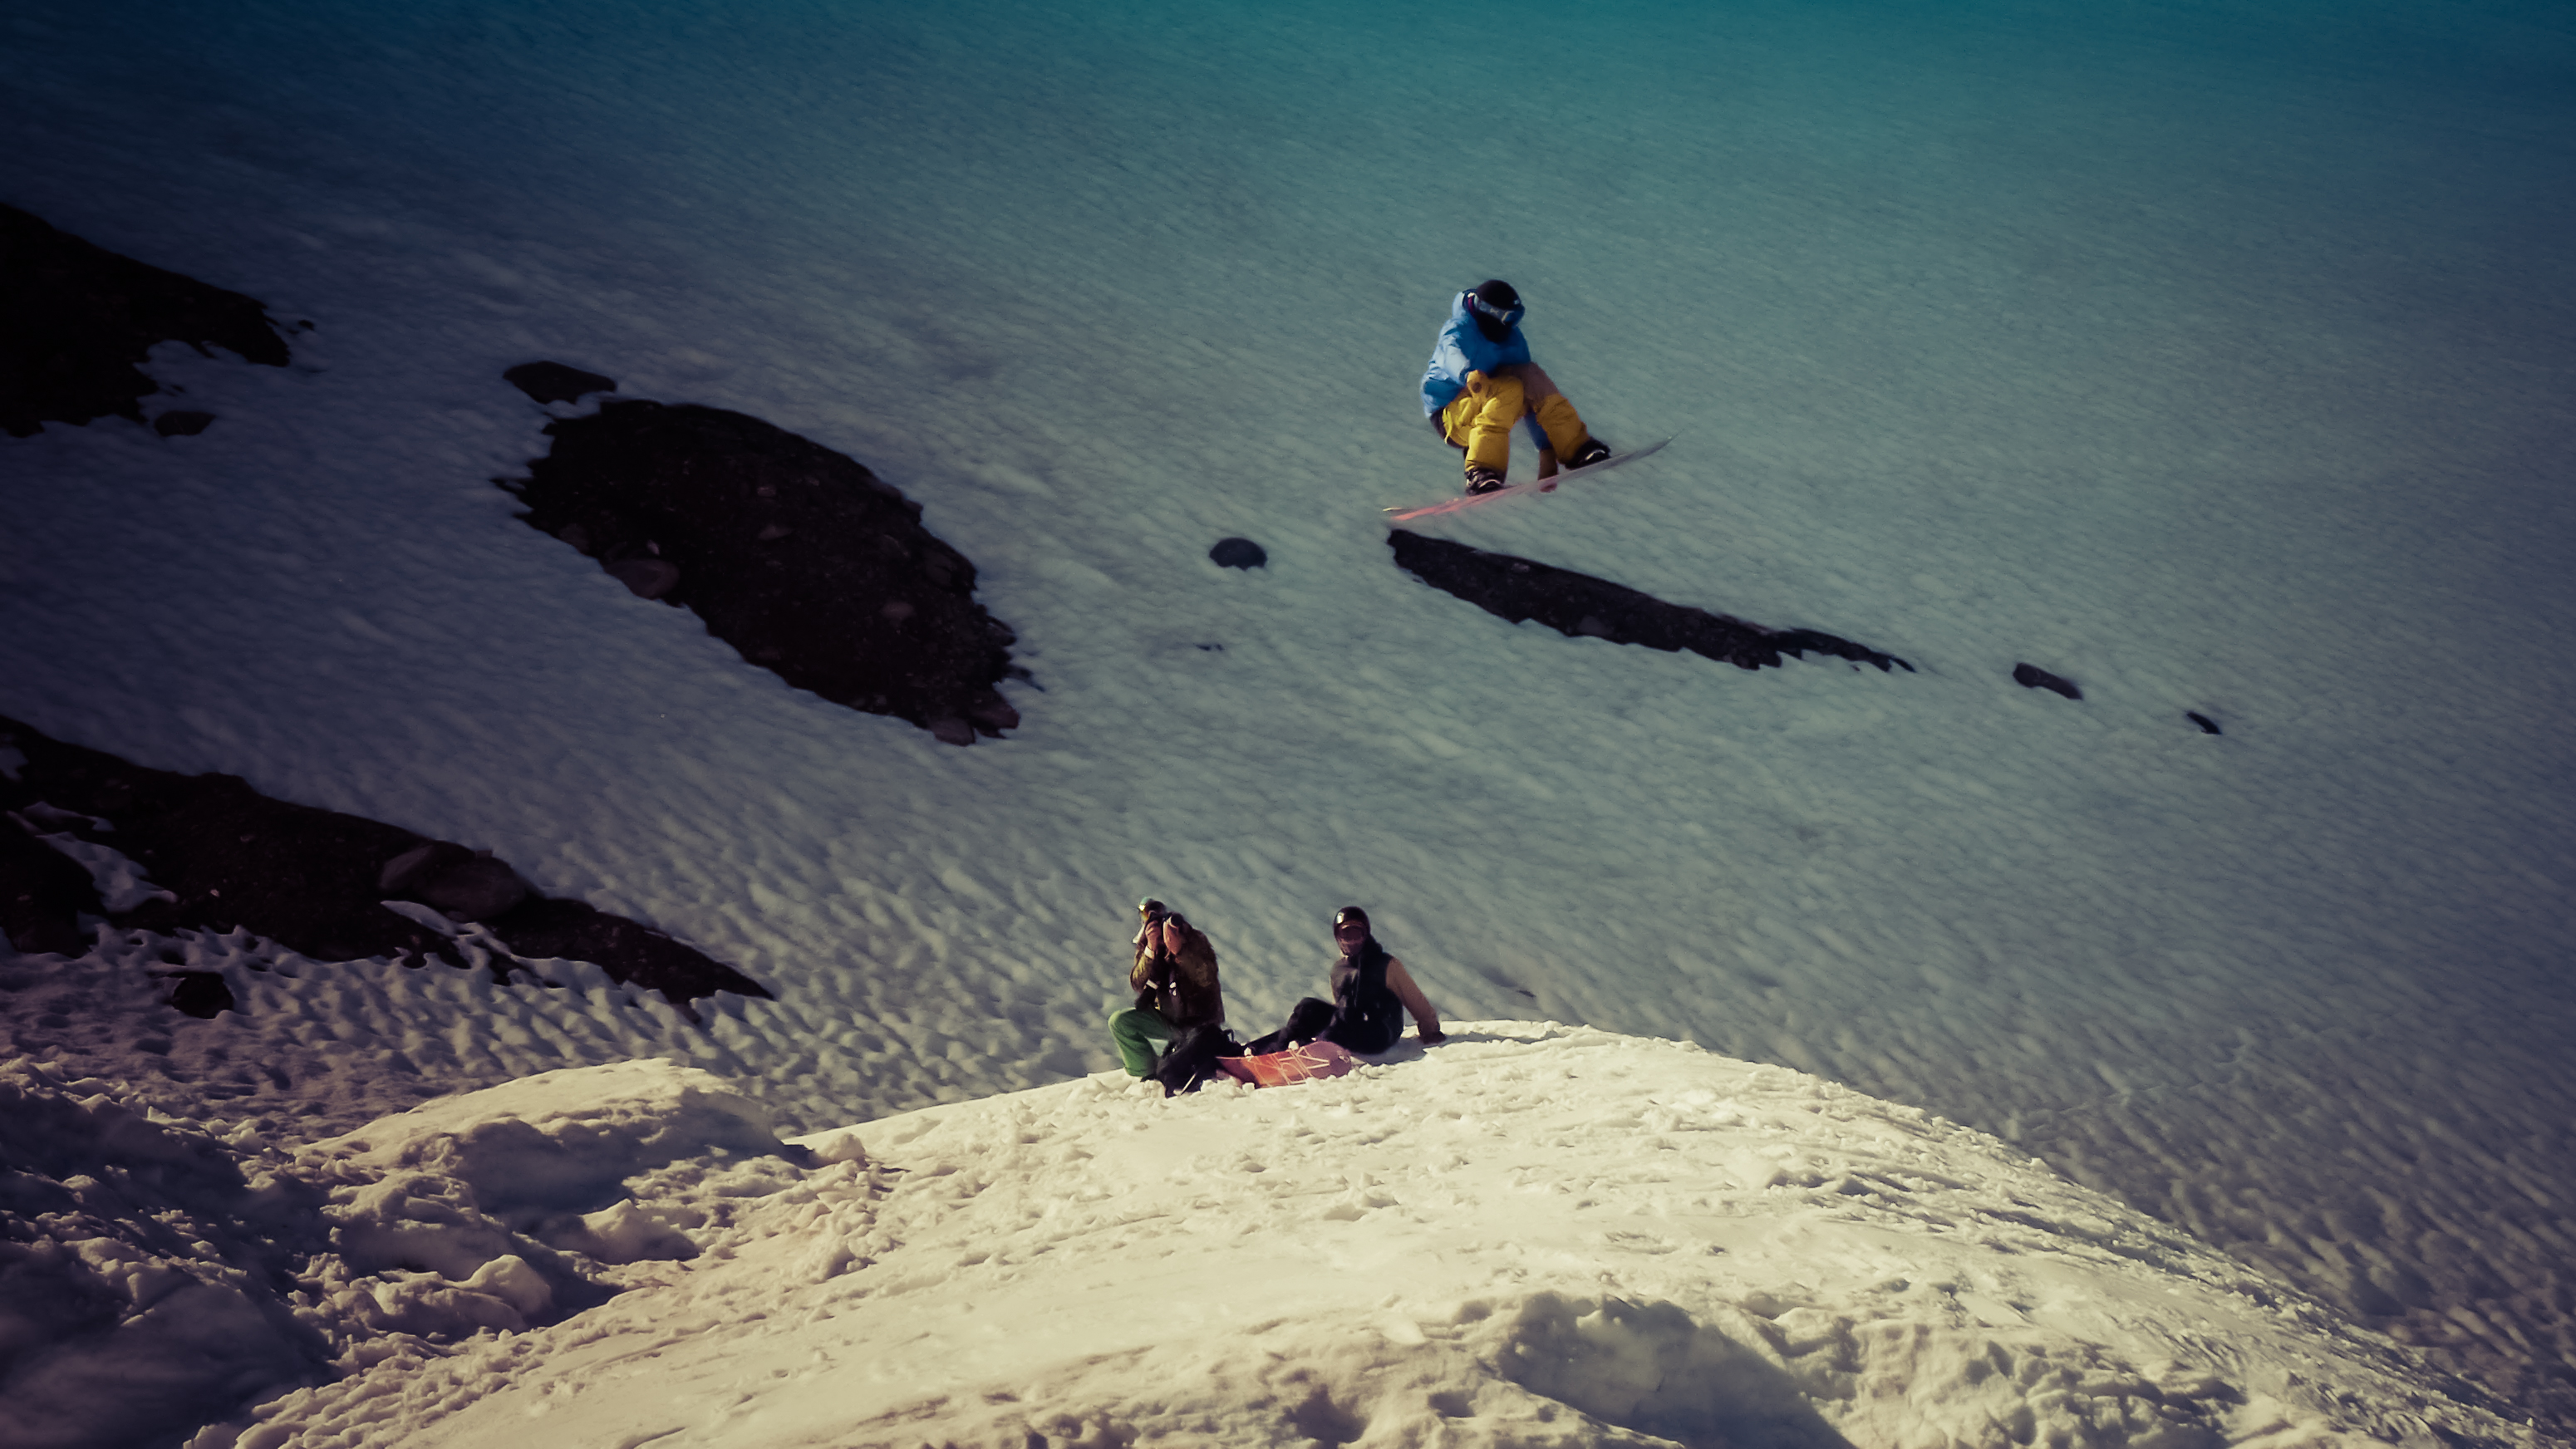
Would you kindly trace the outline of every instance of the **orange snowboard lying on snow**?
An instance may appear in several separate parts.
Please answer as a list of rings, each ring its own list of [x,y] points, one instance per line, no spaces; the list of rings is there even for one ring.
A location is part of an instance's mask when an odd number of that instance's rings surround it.
[[[1320,1040],[1284,1051],[1261,1055],[1216,1058],[1216,1065],[1232,1077],[1259,1087],[1278,1086],[1345,1075],[1361,1063],[1348,1050],[1328,1041]]]

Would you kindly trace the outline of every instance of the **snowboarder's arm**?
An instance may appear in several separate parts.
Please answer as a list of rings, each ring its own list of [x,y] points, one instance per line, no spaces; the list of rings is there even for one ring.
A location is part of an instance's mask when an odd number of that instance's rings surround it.
[[[1479,361],[1469,356],[1455,327],[1442,331],[1435,344],[1435,349],[1426,371],[1428,376],[1456,384],[1463,384],[1469,373],[1478,369]]]
[[[1422,389],[1426,417],[1436,415],[1466,389],[1470,375],[1481,371],[1489,374],[1499,362],[1495,347],[1474,330],[1473,323],[1455,312],[1436,340],[1434,350],[1426,369]]]
[[[1198,972],[1213,980],[1216,969],[1214,947],[1204,934],[1176,915],[1168,916],[1139,935],[1135,965],[1131,969],[1131,989],[1142,991],[1170,977],[1176,968],[1196,965]]]
[[[1135,957],[1130,974],[1130,990],[1142,993],[1153,989],[1167,969],[1170,959],[1163,949],[1161,931],[1150,927],[1137,940]]]
[[[1415,1020],[1420,1039],[1427,1044],[1436,1043],[1444,1039],[1437,1014],[1399,959],[1389,958],[1385,981]]]

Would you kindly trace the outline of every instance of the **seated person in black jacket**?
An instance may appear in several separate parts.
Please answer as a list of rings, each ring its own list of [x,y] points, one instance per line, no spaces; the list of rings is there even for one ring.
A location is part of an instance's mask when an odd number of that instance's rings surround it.
[[[1356,1053],[1373,1054],[1391,1049],[1403,1036],[1403,1014],[1411,1013],[1423,1044],[1435,1044],[1445,1039],[1437,1014],[1399,960],[1389,955],[1374,938],[1366,911],[1351,905],[1336,914],[1333,934],[1340,954],[1330,970],[1331,1003],[1308,997],[1296,1004],[1285,1027],[1244,1047],[1246,1054],[1269,1053],[1322,1038]]]

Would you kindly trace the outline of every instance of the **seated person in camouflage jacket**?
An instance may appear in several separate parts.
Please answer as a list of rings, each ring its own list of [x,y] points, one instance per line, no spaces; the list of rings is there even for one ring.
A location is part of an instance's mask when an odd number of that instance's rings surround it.
[[[1142,924],[1134,940],[1135,953],[1128,984],[1136,993],[1134,1006],[1116,1011],[1109,1018],[1110,1032],[1128,1074],[1142,1078],[1154,1070],[1159,1046],[1166,1045],[1195,1028],[1221,1028],[1224,1018],[1216,954],[1207,936],[1158,900],[1149,898],[1138,903]]]

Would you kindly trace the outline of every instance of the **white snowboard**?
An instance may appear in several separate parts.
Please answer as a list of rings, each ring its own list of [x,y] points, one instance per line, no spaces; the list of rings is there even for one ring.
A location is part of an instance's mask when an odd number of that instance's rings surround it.
[[[1585,467],[1561,472],[1552,477],[1515,484],[1484,494],[1464,495],[1429,505],[1407,508],[1390,507],[1384,510],[1390,522],[1404,522],[1454,513],[1469,508],[1531,493],[1549,492],[1572,480],[1592,478],[1624,464],[1651,456],[1674,440],[1669,437],[1637,449],[1613,453],[1609,458]]]

